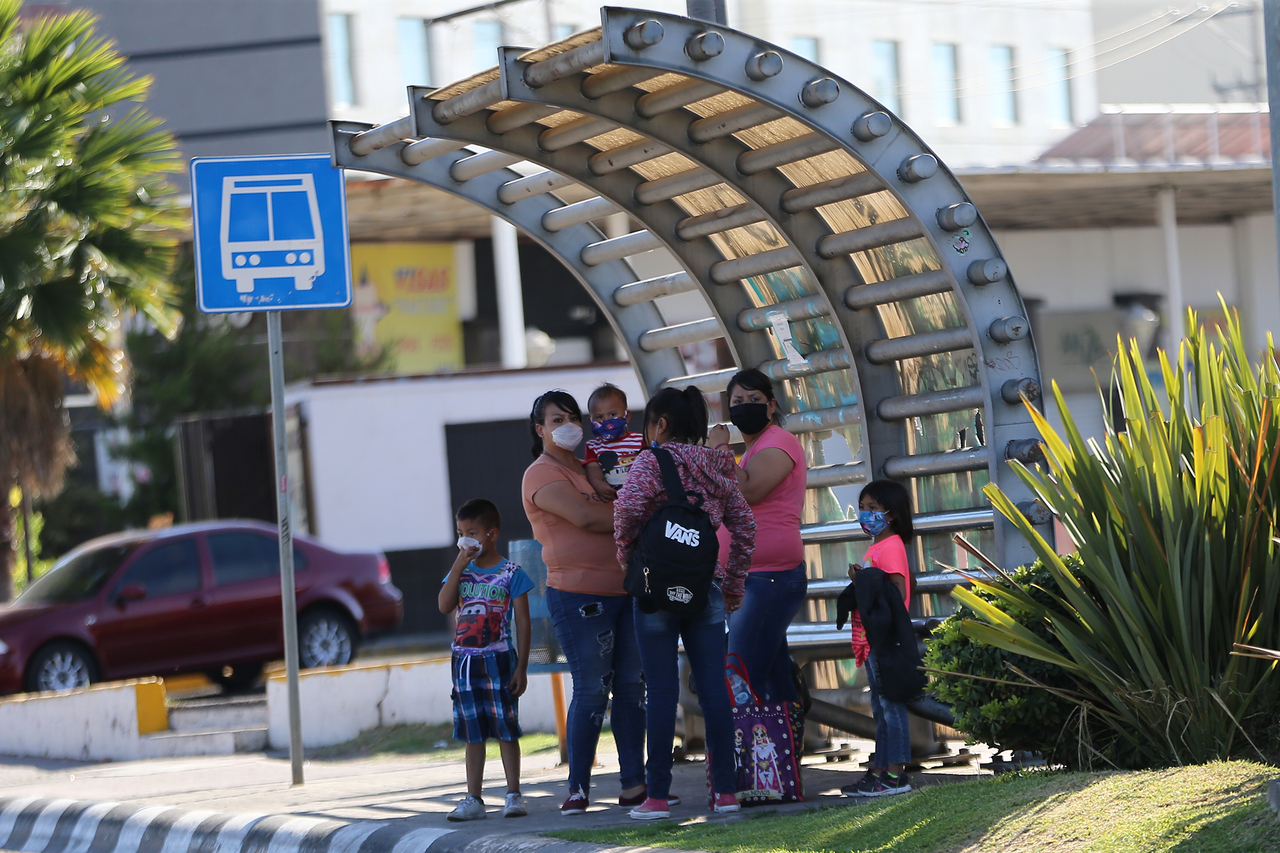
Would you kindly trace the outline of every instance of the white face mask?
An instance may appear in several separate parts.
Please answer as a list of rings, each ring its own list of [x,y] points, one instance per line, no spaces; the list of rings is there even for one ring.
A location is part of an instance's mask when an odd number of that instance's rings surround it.
[[[479,547],[480,541],[470,537],[463,536],[458,538],[457,543],[458,550],[465,550],[472,548]]]
[[[583,437],[583,430],[581,425],[571,422],[563,425],[554,430],[551,437],[556,446],[566,450],[575,450]]]

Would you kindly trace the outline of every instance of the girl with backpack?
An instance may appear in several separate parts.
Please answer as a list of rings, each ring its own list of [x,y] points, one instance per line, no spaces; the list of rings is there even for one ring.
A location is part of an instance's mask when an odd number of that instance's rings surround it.
[[[635,601],[634,619],[647,690],[647,800],[630,813],[635,820],[668,819],[673,759],[672,749],[679,692],[678,644],[683,639],[705,721],[708,754],[714,791],[713,810],[720,813],[739,811],[731,705],[725,685],[725,616],[741,605],[745,580],[751,561],[755,529],[752,512],[739,490],[734,457],[727,448],[706,448],[708,417],[704,396],[695,386],[682,389],[666,388],[656,393],[645,408],[644,427],[647,445],[669,452],[689,500],[700,503],[714,527],[723,524],[731,533],[727,564],[717,566],[705,609],[695,616],[678,616],[663,609],[647,612]],[[628,566],[644,524],[669,500],[656,453],[644,452],[636,459],[614,505],[614,532],[620,564]]]

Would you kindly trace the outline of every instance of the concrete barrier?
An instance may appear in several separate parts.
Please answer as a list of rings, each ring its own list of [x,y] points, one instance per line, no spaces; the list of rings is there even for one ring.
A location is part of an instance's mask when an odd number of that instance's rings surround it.
[[[0,754],[57,759],[93,760],[130,760],[169,754],[169,744],[147,736],[169,729],[164,684],[158,677],[137,680],[107,683],[68,693],[25,694],[0,700]]]
[[[329,746],[350,740],[369,729],[405,724],[443,724],[452,722],[450,661],[438,660],[361,665],[301,672],[299,682],[303,746],[309,748]],[[551,676],[547,674],[530,675],[528,689],[520,701],[520,722],[524,732],[555,732],[555,707]],[[289,740],[287,692],[285,676],[278,673],[267,680],[268,742],[273,749],[288,749]],[[571,695],[571,676],[563,675],[566,696]]]

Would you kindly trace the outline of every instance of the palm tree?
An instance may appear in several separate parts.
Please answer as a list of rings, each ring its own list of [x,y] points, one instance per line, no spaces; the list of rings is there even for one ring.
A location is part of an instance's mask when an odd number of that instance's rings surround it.
[[[94,34],[94,18],[84,13],[25,17],[20,0],[0,0],[0,497],[0,592],[0,603],[12,598],[13,520],[7,496],[14,485],[47,495],[56,492],[73,457],[63,403],[66,378],[82,381],[96,394],[100,405],[110,406],[124,389],[121,322],[138,313],[163,333],[173,334],[176,317],[169,280],[179,216],[164,178],[178,163],[173,138],[140,108],[151,81],[130,76],[112,45]]]

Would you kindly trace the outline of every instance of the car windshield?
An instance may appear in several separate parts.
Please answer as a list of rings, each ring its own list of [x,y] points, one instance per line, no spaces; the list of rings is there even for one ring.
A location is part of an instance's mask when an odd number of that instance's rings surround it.
[[[39,605],[67,603],[84,600],[98,593],[123,562],[143,543],[129,542],[86,551],[57,564],[27,588],[15,601],[14,605]]]

